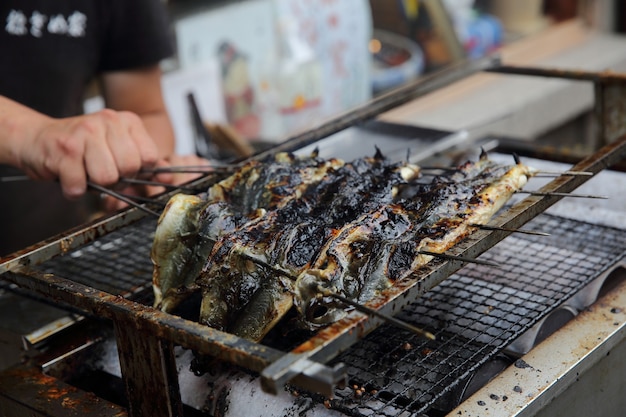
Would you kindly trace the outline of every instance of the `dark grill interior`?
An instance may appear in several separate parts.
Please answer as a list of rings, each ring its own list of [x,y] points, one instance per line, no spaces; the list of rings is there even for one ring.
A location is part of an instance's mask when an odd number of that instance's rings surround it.
[[[351,416],[379,416],[438,415],[450,410],[506,366],[514,362],[516,357],[506,350],[513,342],[621,259],[626,252],[626,235],[622,230],[541,214],[526,225],[526,229],[547,232],[551,236],[511,235],[480,257],[498,263],[500,268],[469,264],[406,308],[397,317],[432,331],[437,337],[436,341],[425,341],[405,331],[389,326],[380,327],[334,360],[348,365],[349,386],[335,391],[335,397],[330,401],[331,407]],[[77,250],[45,262],[40,266],[43,270],[110,293],[127,297],[145,304],[151,304],[151,264],[149,253],[156,221],[150,217],[113,232]]]

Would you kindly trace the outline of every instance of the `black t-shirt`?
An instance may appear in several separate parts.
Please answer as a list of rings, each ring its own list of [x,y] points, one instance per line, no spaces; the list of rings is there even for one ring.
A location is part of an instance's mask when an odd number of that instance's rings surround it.
[[[173,53],[173,47],[166,15],[161,0],[1,0],[0,5],[0,60],[0,93],[49,115],[59,117],[81,114],[85,89],[98,72],[120,70],[154,64]]]
[[[173,53],[173,44],[166,10],[160,0],[0,0],[0,94],[54,117],[74,116],[81,113],[87,87],[97,74],[102,72],[129,69],[156,64]],[[29,181],[17,183],[0,183],[0,257],[80,224],[86,220],[90,209],[88,198],[76,203],[67,201],[62,197],[59,184]],[[0,165],[0,175],[16,174],[13,168]]]

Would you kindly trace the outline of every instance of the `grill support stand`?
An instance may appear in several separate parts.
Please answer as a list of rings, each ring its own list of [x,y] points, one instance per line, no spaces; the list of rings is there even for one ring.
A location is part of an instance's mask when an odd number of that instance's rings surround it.
[[[115,321],[115,332],[121,368],[127,396],[131,400],[128,407],[130,417],[143,416],[158,416],[183,417],[183,412],[174,353],[174,346],[172,342],[155,337],[147,332],[143,332],[126,321],[119,319]]]

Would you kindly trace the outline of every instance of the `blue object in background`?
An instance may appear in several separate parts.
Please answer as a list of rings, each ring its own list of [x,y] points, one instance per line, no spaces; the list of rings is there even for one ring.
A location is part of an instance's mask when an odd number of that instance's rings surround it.
[[[483,15],[477,15],[474,19],[467,21],[460,35],[462,44],[463,44],[468,58],[470,59],[483,57],[502,45],[503,29],[501,22],[496,17],[487,14]]]

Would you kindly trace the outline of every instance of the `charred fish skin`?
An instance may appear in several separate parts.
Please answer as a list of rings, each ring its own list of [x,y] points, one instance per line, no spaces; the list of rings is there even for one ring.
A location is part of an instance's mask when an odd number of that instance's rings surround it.
[[[169,200],[158,224],[152,248],[153,272],[153,287],[155,294],[155,301],[154,306],[165,312],[172,312],[185,299],[197,290],[196,280],[208,255],[211,251],[216,240],[222,235],[235,229],[240,219],[232,211],[230,206],[221,201],[209,203],[194,195],[177,194]]]
[[[289,237],[291,230],[284,228],[277,220],[278,211],[272,211],[249,221],[244,225],[219,239],[201,273],[198,283],[202,290],[202,299],[200,313],[200,323],[255,341],[263,338],[293,305],[292,281],[278,274],[275,267],[267,268],[262,265],[277,265],[288,274],[294,273],[289,268],[298,269],[297,263],[302,259],[288,255],[292,248],[297,248],[299,244],[293,243]],[[260,262],[253,262],[250,258],[256,259]],[[292,266],[288,259],[295,261]]]
[[[408,241],[397,242],[388,268],[390,276],[395,280],[409,277],[434,257],[419,252],[423,251],[443,253],[474,231],[473,224],[486,224],[506,203],[517,190],[521,189],[536,172],[534,168],[518,163],[513,165],[499,164],[489,159],[484,151],[476,163],[466,162],[453,175],[437,177],[429,184],[420,184],[408,193],[404,193],[401,203],[410,213],[416,226],[412,238]],[[412,262],[406,263],[409,258]]]
[[[202,290],[202,298],[200,316],[200,323],[252,340],[258,341],[267,334],[280,318],[284,316],[293,305],[293,282],[276,272],[276,268],[280,268],[287,275],[297,275],[301,269],[309,264],[312,255],[306,250],[320,247],[314,241],[322,240],[323,228],[300,224],[291,229],[287,228],[279,219],[281,211],[273,211],[250,221],[243,226],[220,238],[216,244],[198,279],[198,284]],[[263,268],[264,264],[277,266],[273,268]],[[250,258],[257,259],[261,262],[252,262]]]
[[[336,159],[325,160],[316,157],[300,158],[292,154],[282,153],[276,156],[274,163],[263,165],[263,169],[259,169],[256,181],[248,185],[246,192],[243,196],[242,205],[251,209],[262,208],[266,209],[283,207],[288,201],[300,197],[303,190],[310,184],[318,181],[325,176],[328,170],[337,168],[343,165],[343,161]]]
[[[193,253],[197,241],[198,221],[203,202],[201,198],[194,195],[176,194],[168,202],[163,212],[159,218],[151,252],[151,259],[153,263],[153,287],[155,299],[154,306],[165,311],[171,311],[179,302],[186,288],[194,283],[195,277],[182,273]]]
[[[263,165],[256,161],[251,161],[234,174],[210,187],[207,193],[207,200],[203,201],[199,196],[176,195],[171,198],[157,227],[153,244],[153,286],[155,294],[155,306],[169,313],[194,290],[197,277],[216,239],[221,235],[232,230],[241,222],[244,216],[254,217],[259,206],[284,204],[296,192],[298,187],[303,187],[309,181],[315,180],[316,170],[323,176],[324,170],[344,164],[339,160],[323,161],[314,157],[297,159],[291,155],[281,153],[276,157],[281,163]],[[263,191],[259,193],[249,193],[250,189]]]
[[[251,220],[220,240],[211,254],[198,282],[203,292],[200,320],[204,324],[245,337],[262,337],[293,304],[293,284],[269,285],[267,281],[275,283],[278,278],[275,271],[267,271],[251,262],[242,268],[230,268],[242,254],[258,259],[263,263],[277,265],[291,276],[296,276],[314,260],[333,228],[358,215],[369,201],[390,202],[393,197],[393,187],[406,182],[401,173],[399,164],[392,164],[380,156],[355,161],[349,164],[334,164],[330,168],[325,164],[313,174],[308,174],[307,178],[312,178],[301,191],[300,198],[292,198],[282,204],[276,204],[264,217]],[[249,330],[252,326],[244,323],[255,323],[256,327],[264,330],[254,333]],[[417,175],[418,169],[410,168],[411,176]],[[268,304],[274,304],[277,308],[268,308]],[[336,197],[348,195],[346,199]]]
[[[202,290],[202,299],[200,313],[200,323],[244,337],[256,340],[270,330],[270,325],[276,317],[281,317],[287,312],[279,309],[291,307],[290,292],[282,290],[273,271],[269,271],[248,258],[252,257],[267,262],[263,240],[255,230],[256,226],[262,222],[263,216],[246,223],[245,234],[241,228],[221,237],[215,244],[209,259],[205,264],[197,282]],[[252,331],[250,323],[256,323],[258,330]],[[285,293],[289,298],[284,301]]]
[[[327,195],[327,200],[316,206],[323,208],[314,211],[315,215],[324,219],[328,225],[338,229],[328,234],[321,249],[317,253],[315,265],[301,273],[295,282],[294,303],[305,327],[313,330],[345,317],[345,306],[333,298],[320,296],[318,286],[330,289],[354,300],[362,298],[370,299],[383,289],[389,286],[390,282],[383,272],[385,261],[391,254],[391,249],[381,235],[392,232],[388,228],[411,227],[406,221],[390,220],[389,216],[397,217],[397,208],[392,204],[400,189],[421,176],[419,167],[409,163],[391,163],[378,151],[374,157],[355,160],[337,174],[339,186]],[[360,277],[368,269],[371,278],[365,281]],[[316,195],[325,195],[315,190]]]
[[[213,245],[213,237],[217,234],[212,221],[227,222],[234,217],[230,211],[221,216],[209,215],[212,211],[220,208],[230,210],[219,205],[227,199],[227,195],[223,190],[232,189],[247,176],[256,163],[252,162],[246,165],[234,174],[212,186],[207,193],[208,202],[197,195],[177,194],[171,197],[158,221],[151,251],[151,257],[153,264],[153,287],[155,298],[154,307],[170,313],[193,291],[198,274],[204,262],[204,255],[210,251]],[[228,228],[228,224],[222,224],[223,228]]]
[[[309,184],[299,198],[286,204],[281,211],[281,220],[287,224],[313,223],[320,220],[328,229],[340,227],[358,217],[364,212],[374,209],[382,204],[391,203],[399,188],[420,175],[419,167],[406,163],[392,163],[378,153],[376,156],[357,159],[340,167],[328,171],[320,181]]]
[[[339,159],[330,159],[326,160],[319,158],[314,154],[308,157],[297,157],[290,153],[278,153],[272,162],[263,163],[252,161],[246,165],[238,172],[210,187],[207,198],[212,201],[225,201],[232,205],[238,215],[245,216],[259,209],[267,209],[281,207],[294,198],[299,198],[303,189],[309,184],[318,181],[325,176],[327,171],[341,167],[345,163]]]
[[[397,205],[383,205],[376,210],[365,214],[336,232],[335,236],[327,241],[313,267],[303,272],[296,280],[294,302],[307,327],[313,330],[333,322],[345,316],[345,306],[338,304],[335,300],[319,296],[318,286],[329,289],[355,301],[362,302],[370,300],[393,284],[386,274],[386,266],[391,255],[391,243],[408,233],[413,228],[408,218]]]
[[[507,202],[514,192],[520,189],[535,172],[532,168],[519,164],[511,166],[497,164],[482,156],[478,162],[465,164],[451,177],[435,178],[431,184],[420,184],[406,199],[406,193],[394,203],[365,214],[355,221],[343,227],[333,238],[329,239],[312,268],[303,271],[296,282],[294,302],[300,314],[312,330],[342,318],[342,307],[337,307],[336,301],[320,298],[318,286],[332,290],[346,297],[361,303],[366,303],[399,280],[410,278],[434,257],[420,253],[424,251],[443,253],[471,233],[473,224],[485,224]]]
[[[197,236],[190,255],[180,272],[181,276],[185,278],[185,285],[190,291],[194,291],[198,289],[196,282],[204,264],[212,249],[216,241],[222,236],[233,231],[241,220],[234,214],[230,206],[221,201],[211,203],[206,203],[201,207],[197,224]]]
[[[521,189],[536,172],[533,168],[521,164],[509,165],[500,165],[481,159],[477,165],[482,168],[474,177],[468,178],[463,181],[456,181],[443,192],[439,194],[443,201],[435,206],[430,215],[426,216],[415,239],[420,242],[417,249],[432,252],[443,253],[468,235],[474,230],[471,224],[485,224],[502,208],[515,192]],[[429,255],[419,255],[416,259],[416,265],[426,263],[433,257]]]
[[[232,334],[254,341],[261,341],[265,336],[276,324],[291,308],[293,304],[293,298],[291,294],[293,285],[291,281],[274,276],[271,271],[266,271],[260,282],[260,286],[249,301],[236,317],[235,321],[229,330]]]

